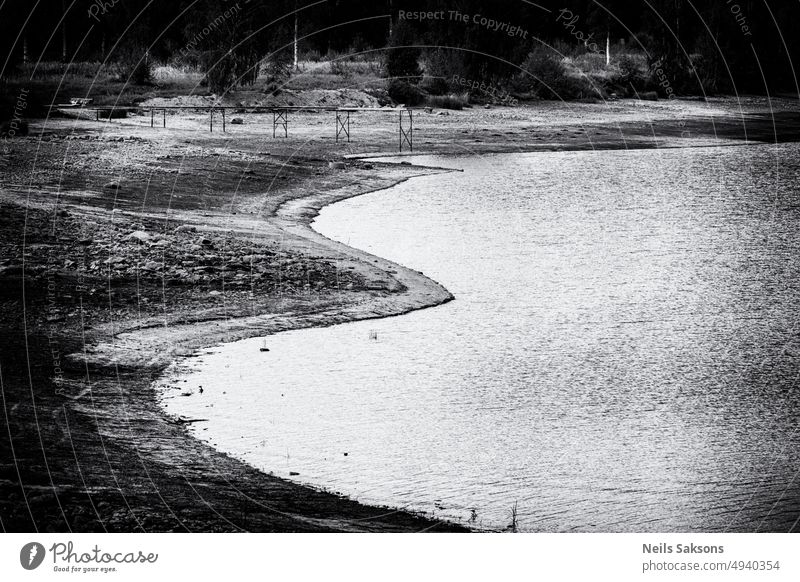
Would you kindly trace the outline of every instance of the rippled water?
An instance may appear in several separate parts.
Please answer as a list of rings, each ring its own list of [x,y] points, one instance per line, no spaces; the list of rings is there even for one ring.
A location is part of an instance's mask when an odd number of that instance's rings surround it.
[[[800,513],[800,439],[798,411],[800,284],[800,146],[790,145],[671,150],[550,153],[418,160],[423,163],[465,168],[465,172],[417,178],[387,190],[326,207],[314,226],[326,235],[425,272],[454,292],[456,302],[399,317],[281,334],[268,338],[270,353],[257,353],[261,340],[248,340],[210,350],[183,386],[206,388],[188,399],[168,390],[165,405],[170,412],[210,421],[193,425],[196,435],[266,471],[337,491],[365,502],[405,507],[498,530],[509,526],[514,505],[521,531],[647,531],[790,530]]]

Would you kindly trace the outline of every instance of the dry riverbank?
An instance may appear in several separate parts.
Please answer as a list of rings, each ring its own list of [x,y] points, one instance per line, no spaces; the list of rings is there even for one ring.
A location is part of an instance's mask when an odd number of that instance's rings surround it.
[[[2,324],[0,366],[4,413],[0,441],[0,525],[6,530],[103,531],[408,531],[461,529],[407,513],[363,506],[332,494],[315,491],[261,473],[190,438],[179,420],[165,418],[157,404],[153,383],[171,362],[218,343],[285,330],[402,313],[450,300],[447,290],[418,273],[326,239],[307,228],[315,211],[326,204],[437,170],[348,160],[344,169],[328,166],[346,154],[389,152],[397,146],[391,125],[360,119],[350,146],[334,144],[330,117],[311,113],[294,119],[288,141],[264,137],[265,116],[248,115],[226,135],[205,133],[203,116],[170,118],[167,130],[152,130],[144,116],[105,124],[83,120],[34,121],[30,137],[15,140],[2,165]],[[523,108],[421,113],[417,122],[417,148],[433,153],[457,153],[679,146],[796,140],[800,134],[796,105],[751,101],[624,103],[605,105],[545,104]]]

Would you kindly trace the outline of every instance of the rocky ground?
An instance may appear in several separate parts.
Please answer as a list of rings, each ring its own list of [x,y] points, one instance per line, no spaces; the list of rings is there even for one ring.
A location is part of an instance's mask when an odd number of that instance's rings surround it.
[[[436,170],[347,159],[343,155],[397,152],[395,117],[357,118],[351,144],[335,143],[330,114],[300,114],[292,118],[289,139],[271,139],[271,118],[244,113],[242,125],[209,134],[204,114],[170,115],[167,128],[150,129],[147,114],[109,122],[67,119],[32,120],[30,136],[9,141],[0,162],[0,377],[3,411],[0,430],[0,526],[7,531],[408,531],[461,529],[404,512],[362,506],[333,494],[315,491],[259,472],[188,437],[181,419],[166,418],[157,405],[154,383],[169,364],[216,343],[298,327],[397,314],[452,299],[446,291],[422,275],[327,240],[306,228],[316,210],[325,204]],[[719,145],[796,140],[800,132],[797,105],[751,99],[742,101],[585,104],[542,104],[529,107],[417,112],[416,149],[447,154],[546,150]]]

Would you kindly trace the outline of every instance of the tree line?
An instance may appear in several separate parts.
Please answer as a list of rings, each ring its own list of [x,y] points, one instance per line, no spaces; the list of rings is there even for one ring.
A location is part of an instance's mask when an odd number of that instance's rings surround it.
[[[311,53],[334,59],[368,54],[386,60],[389,75],[404,75],[415,81],[418,66],[442,79],[456,75],[488,83],[507,84],[543,55],[595,51],[601,59],[610,45],[616,55],[626,51],[641,55],[650,68],[657,66],[676,93],[797,91],[793,62],[800,54],[800,37],[790,29],[800,18],[800,3],[774,0],[497,0],[372,0],[48,0],[3,0],[0,4],[0,43],[4,77],[26,64],[43,60],[116,62],[131,61],[145,78],[149,62],[178,63],[202,68],[214,85],[253,83],[263,66],[275,76],[290,73],[298,50],[301,56]]]

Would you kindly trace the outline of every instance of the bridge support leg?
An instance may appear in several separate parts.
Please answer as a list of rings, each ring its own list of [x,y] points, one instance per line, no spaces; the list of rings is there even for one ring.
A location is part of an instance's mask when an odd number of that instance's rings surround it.
[[[336,111],[336,129],[335,140],[337,144],[340,139],[346,139],[349,144],[350,140],[350,112],[348,111],[344,112]]]
[[[406,110],[401,110],[399,120],[399,149],[401,153],[405,144],[409,150],[413,152],[413,114],[412,110],[408,109]],[[408,119],[407,124],[404,124],[404,119],[406,115]]]
[[[283,127],[284,137],[288,139],[288,110],[273,110],[273,138],[277,137],[277,131],[278,127]]]

